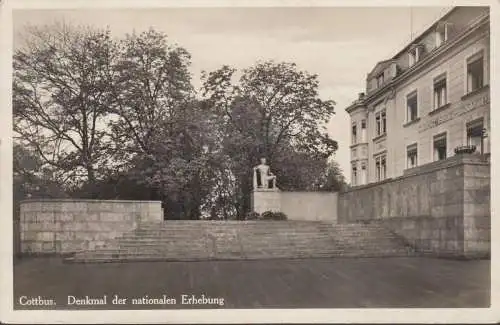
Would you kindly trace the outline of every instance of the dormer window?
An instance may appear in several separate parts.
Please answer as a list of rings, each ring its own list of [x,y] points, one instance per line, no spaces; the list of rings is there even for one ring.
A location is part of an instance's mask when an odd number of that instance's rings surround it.
[[[380,88],[384,83],[384,73],[379,74],[376,78],[377,88]]]
[[[408,53],[409,57],[409,67],[410,67],[417,63],[422,56],[422,46],[418,45],[414,45],[410,50]]]
[[[448,40],[448,24],[445,22],[440,22],[437,27],[436,30],[435,35],[436,47],[438,47]]]

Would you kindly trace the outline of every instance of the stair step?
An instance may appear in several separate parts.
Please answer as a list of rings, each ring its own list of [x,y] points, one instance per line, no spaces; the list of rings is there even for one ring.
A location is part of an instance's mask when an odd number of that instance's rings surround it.
[[[69,262],[109,262],[159,260],[248,259],[285,258],[337,257],[374,256],[406,256],[410,254],[399,238],[379,225],[367,224],[345,224],[339,225],[327,222],[307,221],[247,221],[237,222],[215,221],[171,221],[160,223],[143,223],[139,227],[92,250],[77,253],[71,258],[65,260]]]

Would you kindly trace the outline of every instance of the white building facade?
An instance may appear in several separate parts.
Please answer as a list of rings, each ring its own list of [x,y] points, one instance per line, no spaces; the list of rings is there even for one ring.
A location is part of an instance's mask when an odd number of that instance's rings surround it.
[[[455,7],[391,59],[379,62],[367,76],[366,89],[346,110],[351,116],[351,185],[357,186],[402,176],[406,170],[455,155],[455,149],[475,150],[475,154],[490,154],[489,132],[490,128],[490,91],[489,87],[490,45],[489,7]]]

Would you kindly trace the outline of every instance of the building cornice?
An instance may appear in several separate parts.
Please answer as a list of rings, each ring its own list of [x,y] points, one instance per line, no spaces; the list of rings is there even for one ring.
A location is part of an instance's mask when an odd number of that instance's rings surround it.
[[[368,142],[358,142],[358,143],[350,145],[351,150],[352,149],[363,145],[368,145]]]
[[[346,112],[350,114],[356,110],[356,109],[361,108],[366,108],[364,102],[363,102],[358,99],[359,100],[357,100],[345,109]]]

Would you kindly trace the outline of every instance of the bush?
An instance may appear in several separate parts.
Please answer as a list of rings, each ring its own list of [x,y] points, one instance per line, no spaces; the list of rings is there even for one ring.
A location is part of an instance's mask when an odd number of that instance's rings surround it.
[[[265,220],[287,220],[287,215],[281,212],[277,212],[267,211],[263,213],[262,214],[262,219]]]
[[[273,218],[274,213],[271,211],[267,211],[263,212],[261,216],[263,220],[272,220]]]
[[[274,212],[274,216],[273,219],[276,220],[287,220],[287,217],[285,213],[281,212],[276,212],[275,214]]]
[[[246,220],[256,220],[260,218],[260,214],[256,212],[250,212],[246,214],[245,219]]]

